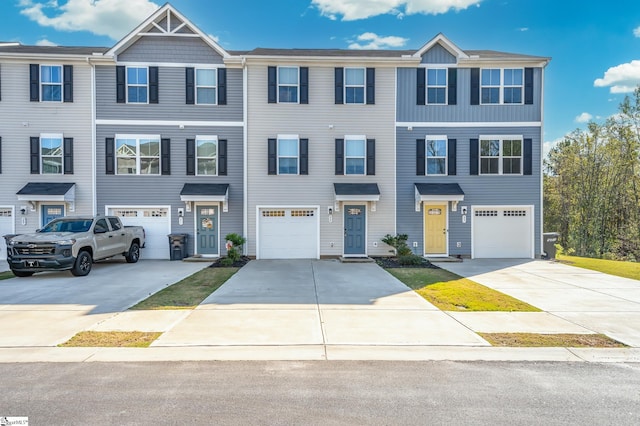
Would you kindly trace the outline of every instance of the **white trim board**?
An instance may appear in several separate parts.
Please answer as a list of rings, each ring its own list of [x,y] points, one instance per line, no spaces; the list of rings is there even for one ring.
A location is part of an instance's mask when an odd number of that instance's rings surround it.
[[[542,121],[532,121],[530,122],[396,122],[396,127],[429,128],[460,128],[483,127],[542,127]]]
[[[181,121],[159,120],[132,120],[110,119],[96,119],[96,125],[121,125],[142,126],[146,125],[153,126],[173,126],[181,128],[188,126],[213,127],[244,127],[245,123],[241,121],[187,121],[189,120]]]

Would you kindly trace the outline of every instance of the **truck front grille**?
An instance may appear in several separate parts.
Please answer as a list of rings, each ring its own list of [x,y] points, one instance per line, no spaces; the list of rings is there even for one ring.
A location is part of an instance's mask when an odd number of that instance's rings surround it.
[[[34,247],[28,246],[14,246],[15,253],[16,251],[18,255],[51,255],[55,253],[55,246],[51,245],[43,245]]]

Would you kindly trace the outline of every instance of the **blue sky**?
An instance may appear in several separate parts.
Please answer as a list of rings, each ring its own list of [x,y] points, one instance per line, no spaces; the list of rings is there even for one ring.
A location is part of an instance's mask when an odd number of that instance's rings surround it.
[[[553,57],[546,73],[545,144],[547,148],[564,135],[590,120],[601,121],[616,112],[618,104],[640,81],[640,6],[637,0],[620,0],[609,2],[590,0],[365,0],[171,0],[172,4],[202,30],[217,39],[224,48],[231,50],[252,49],[256,47],[369,48],[417,49],[441,31],[462,49],[486,49]],[[92,46],[111,46],[165,2],[157,0],[0,0],[0,11],[3,21],[0,31],[0,41],[18,41],[24,44],[46,44]]]

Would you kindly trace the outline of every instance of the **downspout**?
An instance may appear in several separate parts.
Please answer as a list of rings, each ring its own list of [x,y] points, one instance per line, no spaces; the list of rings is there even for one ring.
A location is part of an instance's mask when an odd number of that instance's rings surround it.
[[[242,57],[243,77],[243,236],[247,239],[247,243],[243,247],[243,254],[246,256],[248,252],[248,242],[249,238],[248,233],[248,157],[248,86],[248,72],[246,64],[246,57]]]
[[[87,62],[91,67],[91,121],[92,129],[91,128],[92,153],[92,215],[96,216],[97,212],[97,157],[96,159],[97,153],[96,146],[97,142],[96,125],[96,99],[95,68],[95,64],[91,62],[90,58],[86,57]]]
[[[540,218],[540,232],[539,237],[540,245],[538,255],[542,256],[544,244],[544,235],[543,237],[544,229],[544,185],[543,172],[544,150],[544,102],[545,80],[545,71],[546,65],[541,68],[541,107],[540,146]]]

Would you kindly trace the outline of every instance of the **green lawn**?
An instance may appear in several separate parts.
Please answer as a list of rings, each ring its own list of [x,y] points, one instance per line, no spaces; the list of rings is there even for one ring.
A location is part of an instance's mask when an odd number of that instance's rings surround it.
[[[557,259],[564,263],[574,266],[601,272],[612,275],[639,280],[640,280],[640,263],[636,262],[630,262],[599,259],[562,255],[558,255]]]
[[[390,268],[386,270],[414,290],[428,301],[440,309],[448,311],[498,311],[521,312],[536,312],[541,310],[514,298],[442,269],[412,268]]]
[[[226,267],[222,267],[212,268],[208,267],[154,294],[131,308],[133,310],[150,310],[173,309],[193,309],[198,305],[232,276],[240,268]]]
[[[9,278],[13,278],[16,276],[10,271],[6,271],[4,272],[0,272],[0,280],[9,279]]]

